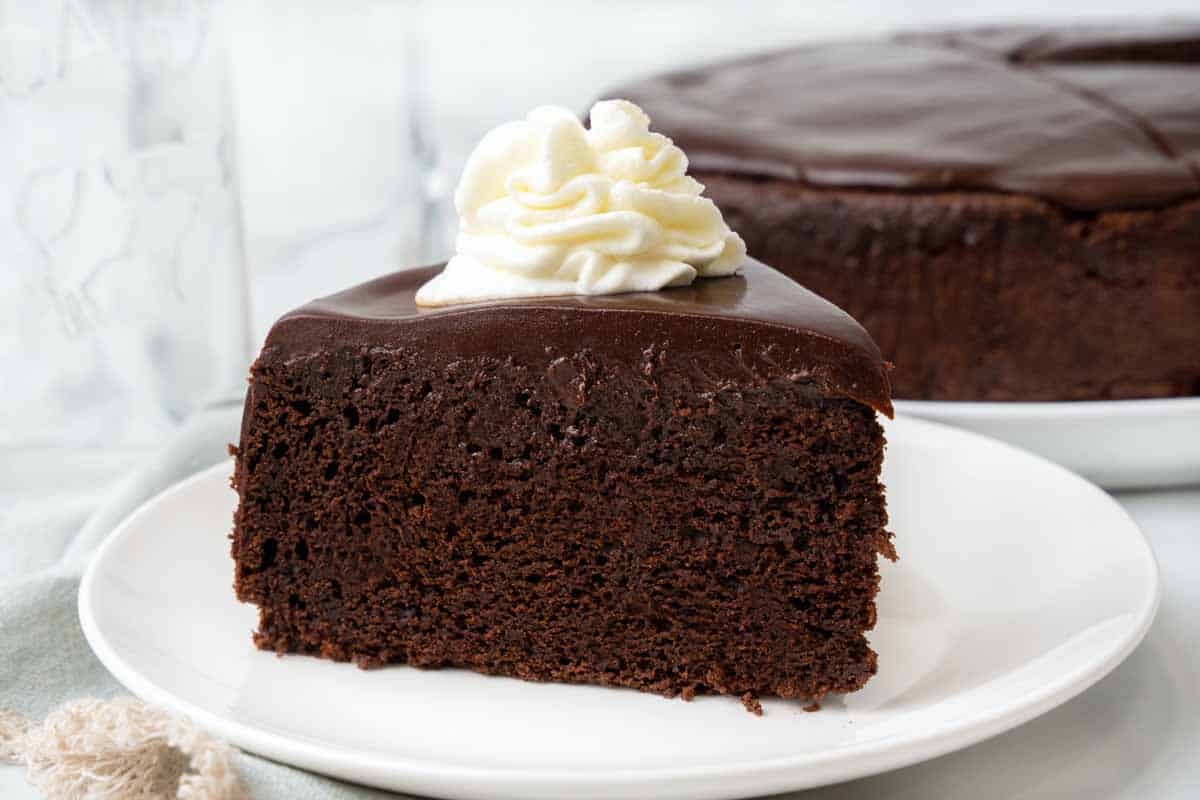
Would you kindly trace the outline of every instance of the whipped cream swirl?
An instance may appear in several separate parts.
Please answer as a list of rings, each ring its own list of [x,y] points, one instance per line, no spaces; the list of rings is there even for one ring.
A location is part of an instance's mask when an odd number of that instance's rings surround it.
[[[590,131],[567,108],[539,107],[521,121],[504,124],[489,132],[470,155],[454,197],[460,224],[455,255],[442,272],[420,288],[415,299],[420,306],[437,306],[505,298],[571,295],[594,295],[653,290],[689,284],[697,277],[733,275],[747,254],[743,240],[727,226],[714,202],[702,195],[704,186],[686,174],[687,157],[668,137],[649,131],[650,119],[639,107],[623,99],[597,102],[590,111]]]

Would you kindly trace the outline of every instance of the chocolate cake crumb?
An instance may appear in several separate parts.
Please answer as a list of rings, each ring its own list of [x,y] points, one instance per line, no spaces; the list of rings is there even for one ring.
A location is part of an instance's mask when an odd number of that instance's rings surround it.
[[[764,714],[762,705],[760,701],[753,693],[747,692],[741,696],[741,701],[745,709],[757,716],[761,717]]]

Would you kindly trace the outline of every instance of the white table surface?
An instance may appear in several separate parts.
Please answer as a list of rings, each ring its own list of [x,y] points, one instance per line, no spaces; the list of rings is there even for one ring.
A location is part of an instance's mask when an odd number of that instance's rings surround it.
[[[1148,637],[1125,663],[1087,692],[1048,714],[1006,734],[963,751],[916,766],[858,781],[790,795],[791,800],[908,800],[969,797],[973,800],[1013,800],[1017,798],[1088,798],[1094,800],[1149,798],[1192,798],[1200,796],[1200,579],[1200,489],[1128,493],[1116,495],[1149,537],[1161,565],[1165,597]],[[0,769],[0,797],[13,800],[39,797],[25,784],[19,767]]]

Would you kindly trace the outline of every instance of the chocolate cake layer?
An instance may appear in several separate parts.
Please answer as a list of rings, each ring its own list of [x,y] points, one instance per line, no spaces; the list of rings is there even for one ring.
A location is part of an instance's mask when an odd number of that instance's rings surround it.
[[[1195,22],[1096,29],[1009,28],[902,35],[888,39],[807,46],[670,74],[612,91],[641,105],[688,154],[694,173],[756,255],[859,318],[898,368],[892,379],[897,397],[962,400],[1051,400],[1178,396],[1200,393],[1200,219],[1200,27]]]
[[[874,625],[879,553],[891,554],[879,475],[884,442],[874,409],[890,412],[885,367],[869,337],[846,315],[761,264],[748,263],[742,276],[697,281],[692,287],[642,294],[507,301],[417,310],[411,295],[433,270],[400,273],[309,305],[276,323],[253,370],[234,479],[240,498],[233,536],[237,596],[260,607],[259,647],[377,665],[400,662],[423,667],[458,667],[528,679],[611,684],[670,694],[706,692],[810,698],[861,687],[877,666],[863,633]]]

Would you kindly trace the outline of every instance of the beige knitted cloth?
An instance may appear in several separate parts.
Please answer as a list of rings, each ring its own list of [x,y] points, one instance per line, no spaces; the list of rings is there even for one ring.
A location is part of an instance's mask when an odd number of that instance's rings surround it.
[[[244,800],[246,796],[231,765],[232,749],[198,730],[192,723],[128,697],[103,701],[86,699],[68,703],[51,712],[39,726],[18,715],[0,710],[0,760],[26,765],[28,781],[51,800]]]

